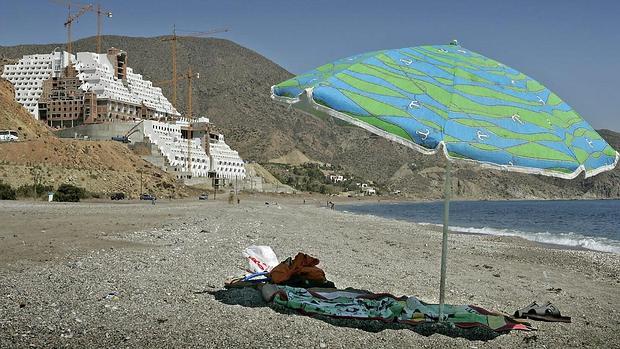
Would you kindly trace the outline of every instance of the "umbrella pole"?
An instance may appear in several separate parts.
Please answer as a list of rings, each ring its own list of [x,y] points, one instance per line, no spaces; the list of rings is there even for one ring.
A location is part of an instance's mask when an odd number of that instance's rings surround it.
[[[449,214],[449,210],[450,198],[452,189],[451,184],[451,163],[448,159],[445,171],[444,196],[443,228],[442,248],[441,263],[440,289],[439,306],[439,317],[438,321],[441,322],[443,317],[444,309],[446,270],[448,248],[447,247],[448,242]]]

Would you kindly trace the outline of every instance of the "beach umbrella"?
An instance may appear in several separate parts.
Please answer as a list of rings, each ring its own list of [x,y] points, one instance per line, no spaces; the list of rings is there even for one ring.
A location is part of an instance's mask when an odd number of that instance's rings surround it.
[[[475,162],[483,166],[497,169],[572,179],[584,172],[587,178],[615,167],[620,156],[579,114],[555,94],[538,82],[522,73],[503,64],[460,46],[455,41],[448,45],[425,46],[369,52],[338,60],[280,83],[271,88],[271,95],[274,100],[289,104],[302,111],[318,116],[331,116],[358,126],[378,135],[426,154],[443,153],[447,159],[440,286],[439,308],[440,320],[443,313],[450,195],[451,191],[450,174],[451,161]]]

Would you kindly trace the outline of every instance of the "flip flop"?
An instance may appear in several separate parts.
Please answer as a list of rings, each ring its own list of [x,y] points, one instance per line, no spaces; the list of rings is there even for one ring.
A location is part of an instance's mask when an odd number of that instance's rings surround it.
[[[516,311],[514,316],[518,318],[528,318],[533,320],[553,322],[563,322],[570,323],[572,318],[566,316],[562,316],[558,308],[550,302],[548,302],[543,305],[542,306],[535,302],[533,302],[525,307]]]
[[[533,310],[535,314],[535,309],[539,308],[541,306],[538,304],[534,301],[528,305],[516,311],[515,310],[514,317],[519,318],[525,318],[528,316],[525,316]]]

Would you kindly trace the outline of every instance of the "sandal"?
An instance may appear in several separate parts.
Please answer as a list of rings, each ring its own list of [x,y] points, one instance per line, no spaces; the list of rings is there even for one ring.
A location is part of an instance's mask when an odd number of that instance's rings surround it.
[[[514,316],[518,318],[527,318],[540,321],[559,322],[564,322],[571,323],[571,318],[566,316],[562,316],[558,308],[550,302],[548,302],[543,305],[542,306],[535,302],[533,302],[525,307],[516,311]]]

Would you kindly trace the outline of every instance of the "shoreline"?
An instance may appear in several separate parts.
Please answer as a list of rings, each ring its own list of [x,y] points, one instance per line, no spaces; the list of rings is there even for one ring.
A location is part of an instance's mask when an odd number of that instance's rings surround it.
[[[509,198],[480,199],[468,198],[460,198],[454,199],[454,198],[449,201],[452,202],[502,202],[511,201],[515,202],[530,201],[541,201],[545,202],[554,201],[564,201],[568,202],[573,201],[620,201],[620,198],[561,198],[547,199],[543,198],[531,199]],[[407,203],[443,203],[444,199],[430,199],[426,200],[420,199],[409,199],[405,198],[401,199],[370,199],[353,200],[353,198],[341,198],[346,200],[334,201],[336,202],[353,206],[354,205],[362,205],[372,203],[392,203],[396,204]]]
[[[495,237],[501,239],[514,240],[512,239],[520,240],[526,243],[538,245],[540,247],[548,249],[575,251],[585,251],[601,253],[607,253],[614,254],[613,252],[590,249],[580,246],[573,246],[541,242],[540,241],[530,240],[520,236],[515,236],[497,235],[462,231],[456,230],[449,230],[450,234],[468,235],[486,237]],[[370,214],[361,214],[345,211],[338,211],[342,213],[358,216],[376,217],[401,222],[405,222],[417,225],[421,227],[428,228],[438,233],[442,233],[441,225],[428,224],[400,219],[383,217]]]
[[[515,235],[496,234],[488,233],[463,231],[458,229],[466,229],[468,227],[450,226],[450,233],[457,234],[488,236],[504,238],[518,239],[525,242],[537,244],[542,247],[552,249],[590,251],[614,254],[618,255],[620,253],[587,247],[579,245],[570,245],[558,243],[538,241],[533,239],[529,239],[525,236]],[[411,223],[419,225],[423,227],[427,227],[440,233],[442,232],[442,224],[438,223],[419,222],[405,219],[406,218],[385,217],[368,213],[358,213],[340,209],[335,210],[347,214],[377,217],[398,221]],[[438,201],[410,201],[408,202],[389,202],[386,204],[398,204],[409,203],[413,204],[436,203],[441,203]],[[371,203],[367,202],[363,203],[359,202],[347,206],[355,206],[385,204],[381,202],[375,203]],[[492,202],[503,202],[507,200],[488,200]],[[529,233],[535,234],[537,232],[530,232],[522,231],[522,233],[527,235]],[[575,201],[573,200],[544,200],[547,201]],[[495,228],[487,227],[490,229],[508,229],[506,228]],[[518,200],[521,201],[540,201],[538,200]],[[594,237],[583,236],[586,238],[592,238]],[[614,246],[604,245],[612,248]],[[472,228],[473,229],[482,229],[480,228]]]

